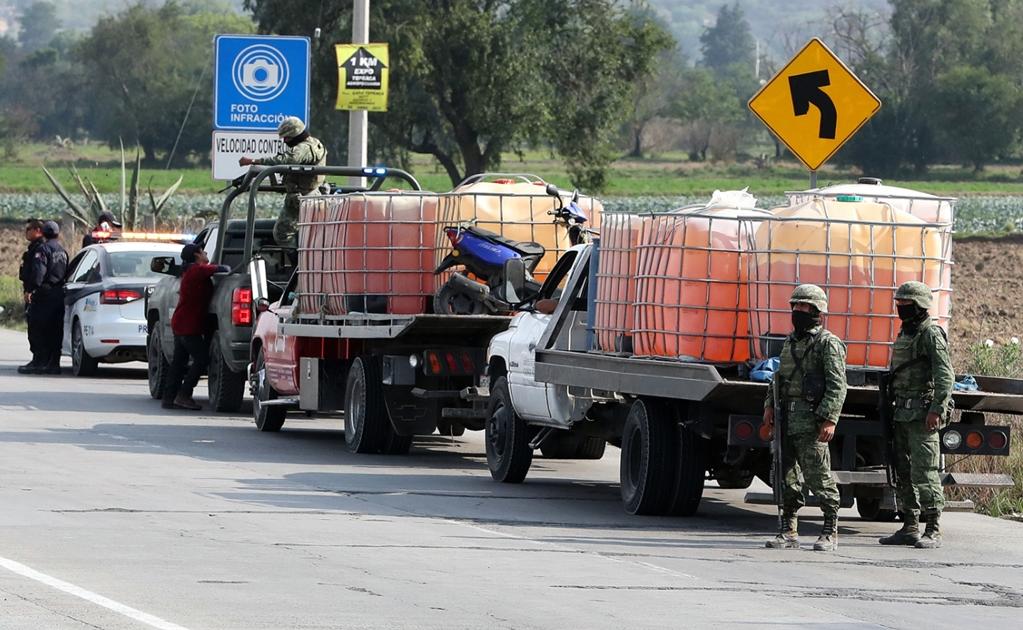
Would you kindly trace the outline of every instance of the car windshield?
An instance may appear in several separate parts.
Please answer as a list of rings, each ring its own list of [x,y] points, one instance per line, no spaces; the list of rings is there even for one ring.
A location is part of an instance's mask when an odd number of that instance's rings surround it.
[[[115,277],[133,277],[142,278],[159,277],[157,273],[153,272],[150,267],[152,259],[156,257],[170,255],[164,252],[142,251],[119,251],[110,253],[110,276]]]

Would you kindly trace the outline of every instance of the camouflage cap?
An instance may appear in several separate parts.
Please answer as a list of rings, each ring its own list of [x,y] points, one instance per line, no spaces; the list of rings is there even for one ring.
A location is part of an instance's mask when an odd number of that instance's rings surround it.
[[[895,294],[894,299],[899,300],[908,300],[913,302],[920,308],[926,310],[930,309],[932,305],[932,290],[925,284],[918,281],[910,281],[901,284]]]
[[[790,305],[798,303],[804,303],[809,304],[815,307],[822,313],[828,313],[828,302],[826,293],[819,286],[811,284],[802,284],[795,288],[789,300]]]
[[[281,121],[277,130],[277,135],[283,138],[287,138],[289,139],[299,135],[305,130],[305,124],[298,117],[290,116]]]

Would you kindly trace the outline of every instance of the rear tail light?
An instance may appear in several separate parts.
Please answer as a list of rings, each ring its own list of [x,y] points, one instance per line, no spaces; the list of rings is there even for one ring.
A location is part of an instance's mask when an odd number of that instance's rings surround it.
[[[136,290],[123,289],[117,290],[105,290],[100,293],[100,304],[126,304],[142,298],[142,293]]]
[[[1010,426],[1003,426],[954,423],[942,430],[940,439],[942,452],[947,454],[968,455],[990,455],[1003,456],[1009,454],[1010,446]]]
[[[449,352],[445,352],[445,359],[448,369],[450,373],[458,373],[459,369],[458,364],[453,353]]]
[[[429,350],[426,355],[429,373],[436,375],[442,373],[442,365],[437,353]]]
[[[238,326],[251,326],[253,317],[252,310],[252,290],[249,288],[237,288],[233,290],[232,299],[232,324]]]
[[[737,415],[729,415],[728,445],[749,448],[763,448],[769,446],[772,437],[763,423],[762,417],[754,415]]]

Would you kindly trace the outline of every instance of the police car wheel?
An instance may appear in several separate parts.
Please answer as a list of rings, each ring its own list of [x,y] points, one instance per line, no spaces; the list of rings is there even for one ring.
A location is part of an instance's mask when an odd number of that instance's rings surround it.
[[[92,376],[97,372],[98,361],[90,356],[84,346],[84,340],[80,323],[76,318],[73,326],[71,344],[72,366],[72,371],[75,376]]]

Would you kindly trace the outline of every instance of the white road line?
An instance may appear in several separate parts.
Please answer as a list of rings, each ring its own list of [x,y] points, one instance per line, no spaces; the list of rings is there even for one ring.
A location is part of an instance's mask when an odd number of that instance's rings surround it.
[[[105,608],[160,630],[188,630],[182,626],[172,623],[150,614],[138,610],[82,588],[40,572],[18,562],[0,556],[0,566],[12,572]]]

